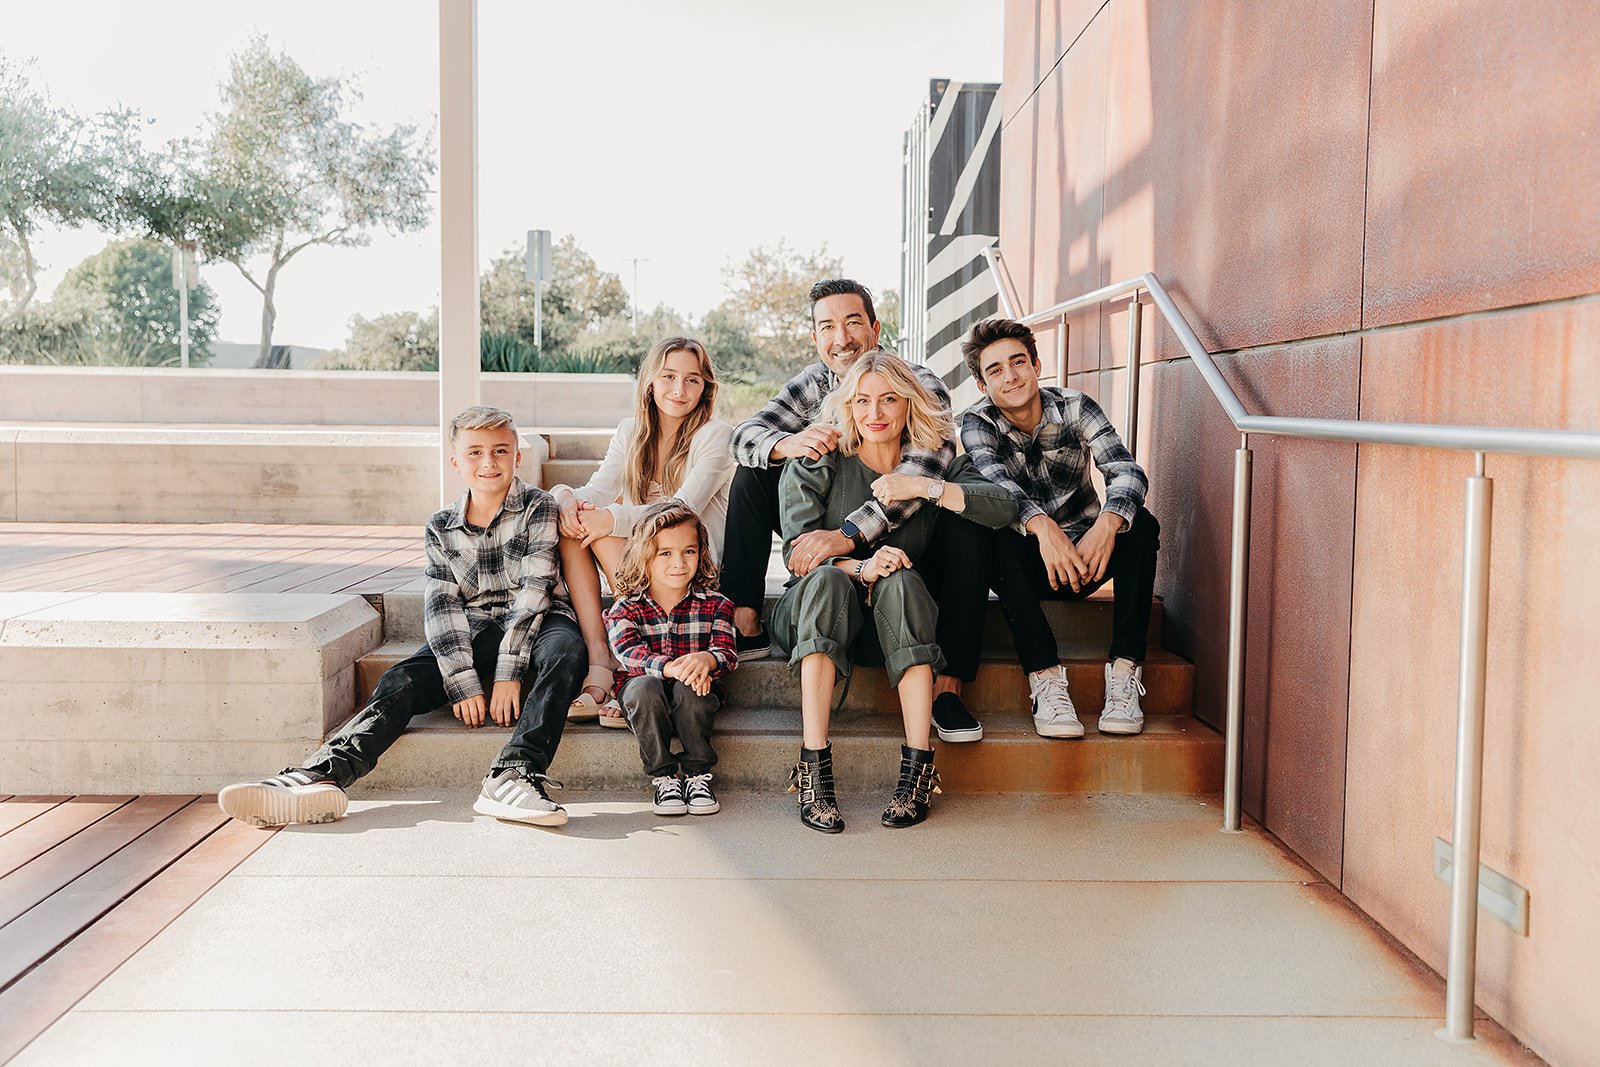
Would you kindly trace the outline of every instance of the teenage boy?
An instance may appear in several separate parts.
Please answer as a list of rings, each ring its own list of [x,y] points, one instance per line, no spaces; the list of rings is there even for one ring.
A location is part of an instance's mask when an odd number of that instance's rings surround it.
[[[425,646],[381,676],[369,704],[301,766],[261,782],[231,785],[220,791],[219,804],[230,817],[257,826],[330,822],[346,813],[348,787],[369,772],[415,716],[449,704],[464,726],[479,727],[488,719],[514,732],[483,780],[474,811],[501,819],[552,826],[565,824],[568,813],[548,798],[546,773],[559,743],[567,711],[587,667],[587,651],[570,604],[558,593],[557,507],[551,495],[515,476],[520,457],[516,426],[510,413],[477,405],[460,413],[451,423],[451,463],[468,488],[454,505],[435,513],[425,525]]]
[[[1143,506],[1149,483],[1098,404],[1080,391],[1039,385],[1040,363],[1032,330],[1016,321],[993,319],[976,324],[962,347],[965,362],[984,397],[962,415],[961,436],[964,450],[986,477],[1012,491],[1021,509],[1017,526],[997,534],[994,582],[1030,684],[1036,732],[1045,737],[1081,737],[1085,730],[1076,715],[1055,639],[1039,603],[1040,598],[1080,599],[1114,579],[1113,635],[1105,676],[1106,697],[1097,728],[1106,734],[1138,734],[1143,730],[1142,671],[1159,544],[1159,523]],[[1090,479],[1091,460],[1103,476],[1107,495],[1103,504]]]
[[[817,361],[798,373],[773,400],[735,430],[731,448],[738,465],[730,490],[721,590],[734,604],[739,659],[758,659],[770,653],[771,640],[760,619],[773,534],[780,532],[778,494],[784,461],[799,457],[819,458],[837,448],[838,430],[826,425],[813,425],[824,399],[861,355],[877,349],[881,329],[869,289],[852,279],[832,279],[815,283],[809,294]],[[946,673],[936,678],[933,714],[940,739],[948,742],[980,740],[983,728],[961,701],[961,683],[975,679],[989,578],[986,563],[992,551],[992,532],[947,510],[940,510],[925,577],[939,604],[938,641],[947,661]],[[884,505],[875,500],[864,503],[835,530],[812,531],[796,541],[789,567],[799,577],[837,557],[853,554],[907,521],[925,501],[911,500]],[[934,453],[909,449],[897,472],[927,479],[930,495],[938,492],[954,454],[953,441]],[[944,381],[924,365],[912,363],[913,370],[947,410],[951,404]]]

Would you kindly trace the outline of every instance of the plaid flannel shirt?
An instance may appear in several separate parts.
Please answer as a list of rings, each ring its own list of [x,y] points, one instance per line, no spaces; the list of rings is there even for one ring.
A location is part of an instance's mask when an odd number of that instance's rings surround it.
[[[1076,542],[1088,530],[1103,509],[1118,515],[1130,526],[1148,488],[1146,475],[1127,450],[1108,418],[1094,400],[1079,391],[1048,386],[1039,388],[1044,416],[1032,435],[1015,427],[986,396],[963,413],[960,434],[965,452],[988,479],[1008,489],[1017,498],[1020,514],[1015,529],[1023,533],[1027,522],[1036,515],[1047,514]],[[1107,488],[1103,507],[1089,475],[1091,462],[1100,469]]]
[[[504,628],[495,669],[494,681],[521,681],[529,665],[535,635],[548,611],[576,618],[559,585],[557,508],[551,495],[515,477],[502,507],[485,529],[478,529],[465,522],[469,494],[431,516],[425,527],[425,631],[429,649],[436,656],[451,703],[484,693],[473,662],[472,639],[492,622]]]
[[[735,430],[732,441],[733,454],[740,465],[761,468],[770,467],[770,453],[778,441],[811,425],[820,412],[825,396],[839,385],[839,378],[820,360],[793,377],[773,400]],[[924,504],[917,498],[885,507],[873,499],[865,502],[847,517],[858,527],[868,543],[876,541],[906,521]],[[908,449],[897,472],[933,479],[943,477],[955,457],[954,443],[948,443],[935,453]],[[909,363],[920,379],[948,411],[951,403],[948,390],[942,379],[923,364]]]
[[[605,613],[608,638],[620,664],[618,682],[642,675],[662,677],[665,668],[673,659],[695,652],[710,652],[717,661],[713,685],[719,699],[724,693],[722,678],[737,666],[733,602],[720,594],[694,589],[668,613],[647,593],[620,598]]]

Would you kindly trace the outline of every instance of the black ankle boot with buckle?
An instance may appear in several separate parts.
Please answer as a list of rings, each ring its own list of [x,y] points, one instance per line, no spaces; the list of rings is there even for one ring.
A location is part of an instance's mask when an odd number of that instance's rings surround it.
[[[934,793],[940,793],[939,776],[933,761],[935,752],[903,746],[899,779],[893,796],[882,817],[882,825],[897,828],[914,826],[928,816],[930,796]]]
[[[791,774],[790,792],[797,792],[800,817],[807,826],[825,833],[838,833],[844,829],[844,822],[837,806],[835,795],[830,744],[819,751],[802,747],[799,761]]]

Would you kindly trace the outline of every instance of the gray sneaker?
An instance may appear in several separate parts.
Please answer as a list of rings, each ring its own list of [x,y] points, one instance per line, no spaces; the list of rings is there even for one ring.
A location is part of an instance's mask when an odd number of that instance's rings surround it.
[[[348,796],[331,778],[303,769],[290,769],[277,776],[259,782],[234,784],[224,787],[218,794],[219,807],[232,818],[256,827],[267,828],[293,824],[323,824],[332,822],[346,813]]]
[[[472,807],[475,812],[500,819],[546,826],[561,826],[569,820],[566,811],[547,796],[546,783],[560,787],[559,783],[541,773],[529,775],[519,768],[510,768],[492,773],[484,778],[479,796]]]

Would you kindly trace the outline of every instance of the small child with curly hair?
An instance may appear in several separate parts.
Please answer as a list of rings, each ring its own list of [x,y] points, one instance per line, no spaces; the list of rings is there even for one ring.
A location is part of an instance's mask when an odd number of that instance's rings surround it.
[[[713,590],[717,570],[709,552],[707,531],[693,509],[671,498],[650,506],[636,523],[624,547],[616,573],[618,598],[605,615],[608,639],[619,662],[619,701],[639,744],[644,771],[652,780],[652,809],[657,815],[712,814],[720,807],[710,781],[717,756],[710,742],[714,718],[724,699],[723,675],[737,667],[733,602]],[[674,735],[682,752],[671,752]]]

